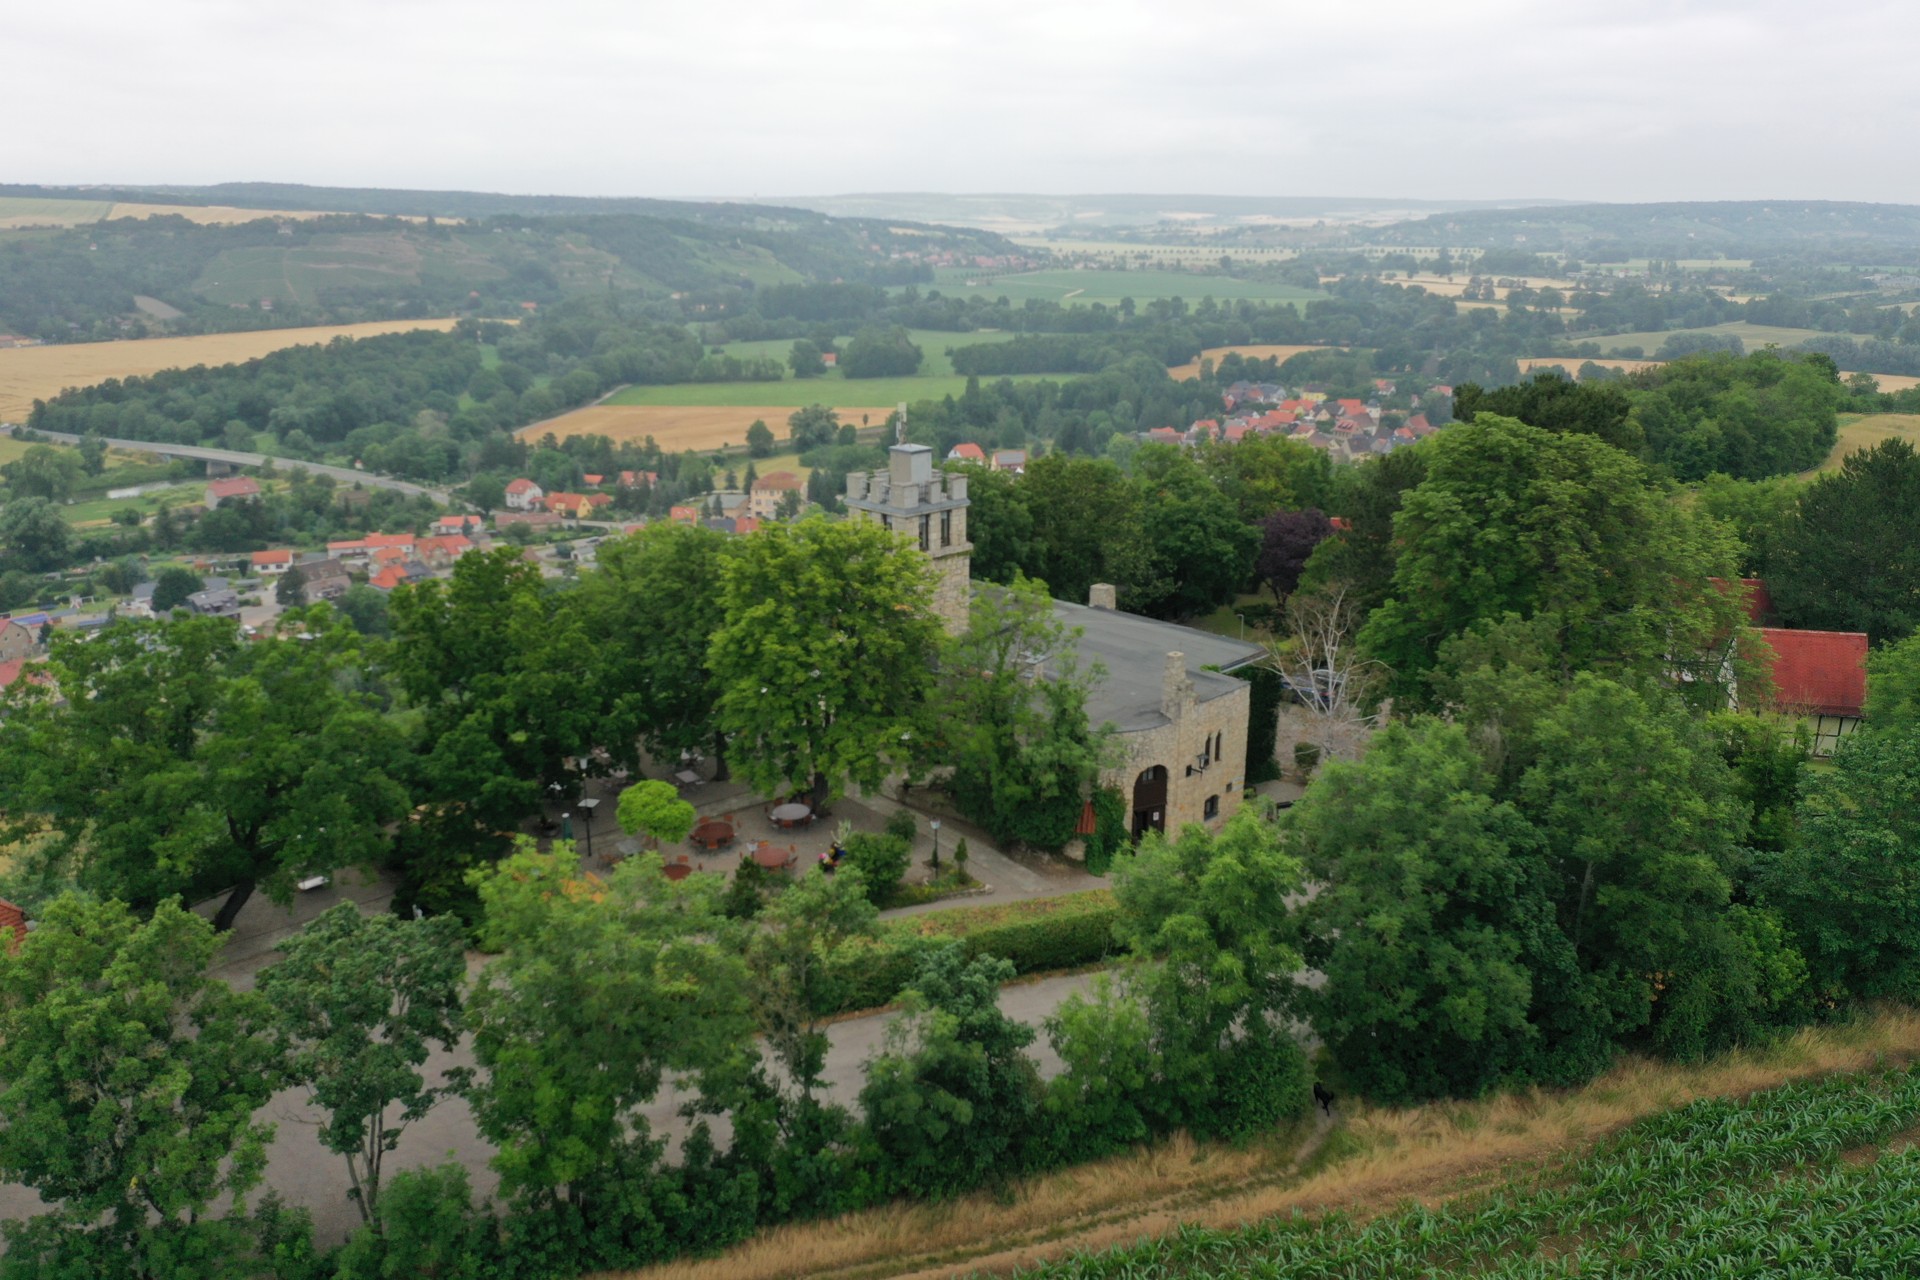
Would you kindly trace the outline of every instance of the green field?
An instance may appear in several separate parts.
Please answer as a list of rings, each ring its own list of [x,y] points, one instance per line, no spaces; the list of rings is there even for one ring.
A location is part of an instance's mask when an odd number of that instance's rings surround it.
[[[95,223],[105,218],[112,207],[111,202],[101,201],[54,199],[19,197],[0,197],[0,225],[48,225],[71,226]]]
[[[1750,352],[1770,343],[1786,349],[1806,340],[1830,335],[1811,329],[1761,325],[1739,321],[1695,329],[1627,333],[1598,337],[1576,334],[1569,335],[1571,340],[1577,342],[1597,342],[1609,355],[1626,346],[1640,346],[1648,358],[1652,358],[1665,340],[1681,334],[1733,335],[1739,337]]]
[[[834,372],[820,378],[797,380],[790,377],[778,382],[691,383],[645,386],[629,386],[600,402],[611,406],[739,406],[800,407],[817,403],[833,407],[878,407],[964,393],[967,378],[957,375],[862,379],[847,379]],[[1043,374],[1014,379],[1018,381],[1035,381]]]
[[[1505,1185],[1488,1185],[1448,1203],[1415,1196],[1400,1204],[1368,1204],[1358,1214],[1282,1215],[1225,1230],[1189,1225],[1102,1252],[1085,1253],[1023,1272],[1031,1280],[1121,1280],[1146,1276],[1202,1280],[1248,1277],[1423,1277],[1427,1280],[1540,1280],[1580,1276],[1626,1280],[1707,1277],[1912,1277],[1920,1259],[1920,1156],[1911,1127],[1920,1119],[1920,1081],[1911,1070],[1818,1078],[1737,1100],[1705,1100],[1664,1113],[1604,1138],[1592,1150],[1541,1170],[1515,1169]]]
[[[1283,284],[1244,280],[1218,275],[1201,275],[1169,270],[1050,270],[995,274],[964,268],[938,269],[934,286],[945,295],[1004,297],[1015,303],[1033,299],[1076,305],[1115,304],[1128,297],[1141,304],[1154,299],[1179,297],[1191,304],[1210,296],[1220,301],[1245,299],[1274,302],[1295,302],[1325,298],[1324,292]]]
[[[953,373],[951,361],[946,353],[951,348],[1011,340],[1015,335],[998,331],[953,332],[915,329],[909,331],[910,339],[923,350],[925,356],[920,376],[947,376]],[[777,360],[784,365],[793,345],[793,339],[730,342],[722,348],[726,354],[739,358],[768,358]],[[843,348],[849,335],[843,334],[836,337],[836,343]]]

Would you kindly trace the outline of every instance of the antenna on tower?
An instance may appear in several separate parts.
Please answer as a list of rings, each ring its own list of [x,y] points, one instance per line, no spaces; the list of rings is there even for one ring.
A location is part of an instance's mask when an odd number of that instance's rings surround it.
[[[907,402],[898,402],[896,409],[896,444],[905,444],[905,434],[907,422]]]

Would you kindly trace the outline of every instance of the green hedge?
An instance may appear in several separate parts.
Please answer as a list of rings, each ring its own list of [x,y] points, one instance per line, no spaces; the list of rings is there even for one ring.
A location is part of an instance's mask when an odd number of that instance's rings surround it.
[[[1238,668],[1230,674],[1251,684],[1250,718],[1247,743],[1245,781],[1248,786],[1274,780],[1283,776],[1277,759],[1278,713],[1283,697],[1284,682],[1280,674],[1268,666]]]
[[[1009,960],[1020,974],[1091,965],[1114,953],[1113,927],[1119,912],[1110,890],[1094,891],[1000,905],[933,912],[886,923],[877,938],[844,943],[828,959],[833,999],[826,1013],[876,1007],[893,1001],[913,977],[919,952],[946,939],[960,942],[965,956],[992,955]]]

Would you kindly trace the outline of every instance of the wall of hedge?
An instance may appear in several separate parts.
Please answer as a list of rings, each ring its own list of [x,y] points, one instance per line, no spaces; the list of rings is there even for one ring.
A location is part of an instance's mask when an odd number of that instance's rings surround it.
[[[835,1013],[880,1006],[893,1001],[916,973],[920,952],[943,941],[958,940],[967,958],[988,954],[1008,960],[1022,974],[1097,964],[1116,952],[1113,930],[1119,911],[1110,890],[1094,890],[1052,898],[932,912],[885,923],[876,939],[851,941],[837,948],[828,960],[837,999],[821,1013]]]

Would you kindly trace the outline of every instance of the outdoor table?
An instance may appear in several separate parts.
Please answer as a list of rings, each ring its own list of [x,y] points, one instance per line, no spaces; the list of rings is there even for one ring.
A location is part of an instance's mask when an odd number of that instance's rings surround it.
[[[665,865],[663,869],[665,877],[671,881],[678,881],[686,879],[692,872],[692,867],[685,863],[671,863]]]
[[[691,840],[709,849],[716,849],[732,841],[735,836],[735,829],[732,823],[724,819],[706,819],[695,827],[691,834]]]
[[[790,851],[780,849],[767,842],[760,842],[751,855],[756,864],[767,870],[783,870],[790,866],[792,859]]]
[[[806,803],[790,802],[774,807],[769,816],[776,825],[789,829],[796,826],[810,824],[813,816],[812,810]]]
[[[700,784],[703,780],[697,773],[691,770],[682,770],[674,775],[675,781],[684,787],[692,787]]]

